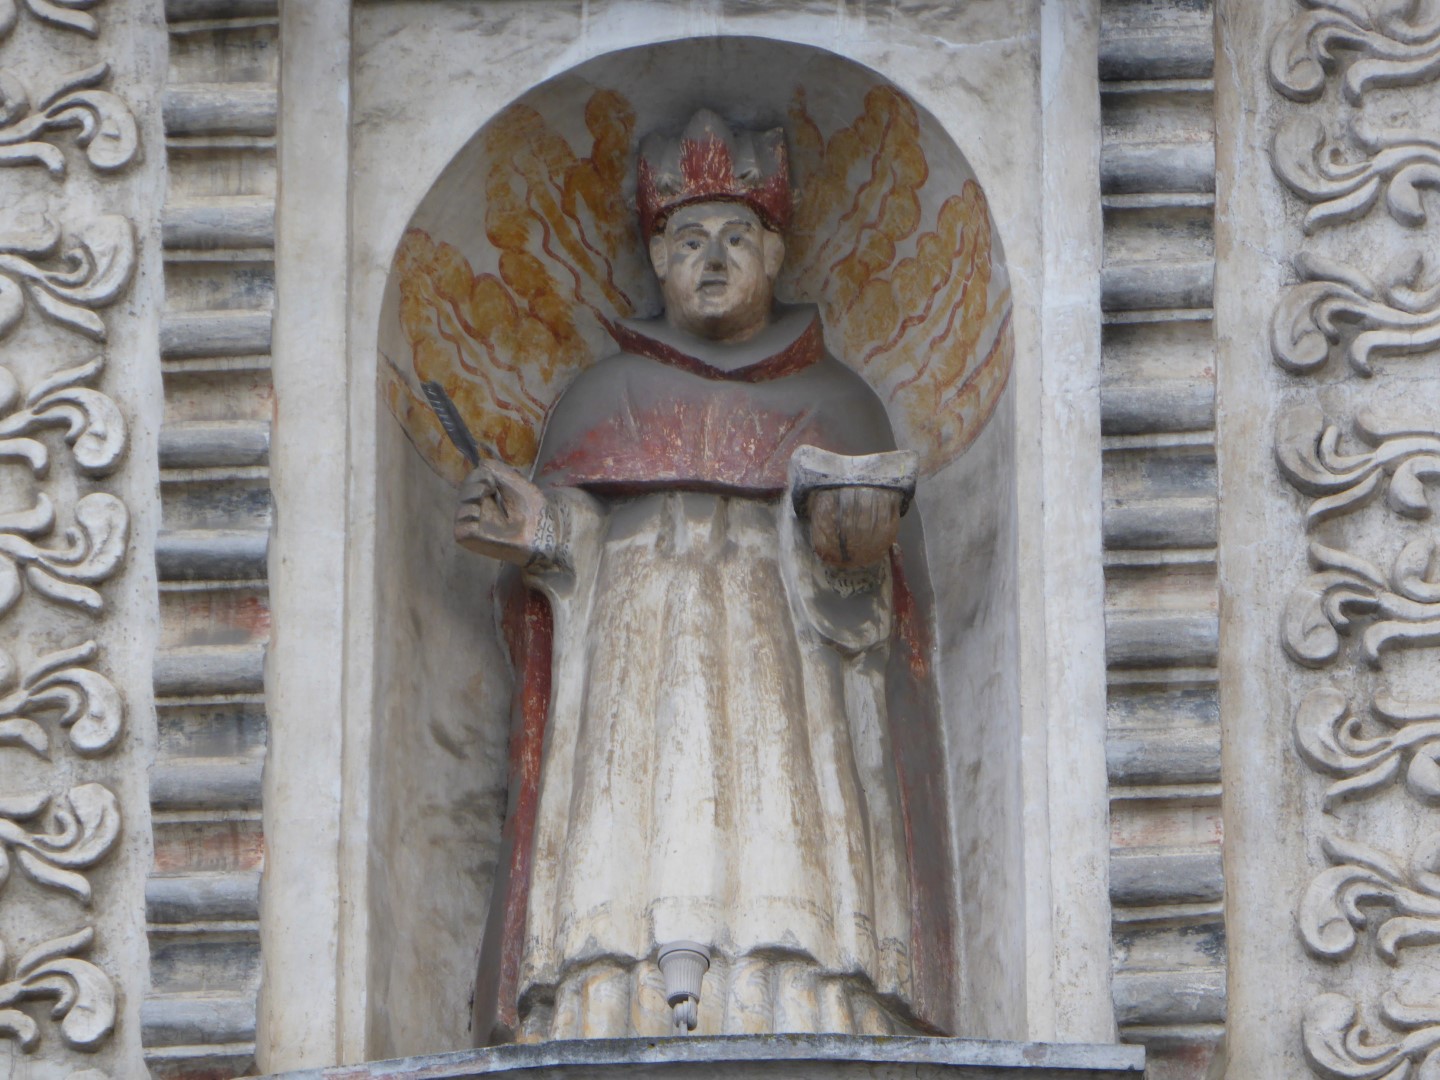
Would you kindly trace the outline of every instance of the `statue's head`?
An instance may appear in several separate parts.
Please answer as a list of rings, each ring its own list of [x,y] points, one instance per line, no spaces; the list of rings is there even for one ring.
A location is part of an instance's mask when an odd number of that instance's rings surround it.
[[[666,305],[666,317],[674,326],[717,341],[742,341],[763,327],[769,319],[774,284],[784,257],[783,229],[789,222],[791,199],[784,135],[780,129],[762,133],[732,131],[718,115],[705,109],[695,114],[679,140],[650,135],[641,147],[637,193],[641,223]]]

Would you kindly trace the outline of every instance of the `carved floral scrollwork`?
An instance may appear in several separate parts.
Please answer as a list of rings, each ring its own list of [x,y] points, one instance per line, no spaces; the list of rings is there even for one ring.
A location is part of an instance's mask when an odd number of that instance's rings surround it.
[[[22,1053],[33,1053],[40,1043],[40,1026],[30,1015],[12,1006],[27,999],[56,998],[50,1018],[58,1021],[63,1042],[75,1049],[86,1050],[96,1047],[113,1030],[116,1017],[115,993],[109,977],[98,967],[77,955],[92,946],[95,935],[92,927],[36,945],[18,959],[8,981],[0,983],[0,1038],[16,1040]],[[7,968],[5,949],[0,942],[0,979]]]
[[[44,548],[33,541],[53,533],[56,519],[53,502],[42,492],[32,509],[0,515],[0,614],[4,614],[20,599],[24,582],[47,599],[95,613],[103,609],[103,598],[93,586],[113,575],[125,553],[128,535],[128,510],[118,498],[102,491],[84,495],[74,506],[75,527],[66,528],[58,545]]]
[[[1399,515],[1422,519],[1431,513],[1425,485],[1440,482],[1440,430],[1393,423],[1365,409],[1358,413],[1353,424],[1355,435],[1368,446],[1360,453],[1346,453],[1340,449],[1341,429],[1326,422],[1323,412],[1315,405],[1301,405],[1284,412],[1277,426],[1275,453],[1281,471],[1297,490],[1314,497],[1306,513],[1307,528],[1362,507],[1384,489],[1386,504]]]
[[[1440,187],[1440,139],[1427,127],[1380,126],[1332,101],[1332,107],[1301,111],[1279,122],[1270,147],[1275,176],[1305,205],[1304,234],[1362,219],[1381,203],[1392,220],[1413,229],[1431,222],[1429,201]],[[1418,254],[1373,277],[1311,252],[1295,258],[1300,281],[1284,291],[1270,326],[1272,357],[1282,369],[1300,375],[1318,372],[1337,352],[1358,375],[1371,377],[1377,360],[1440,353],[1440,284],[1425,279],[1425,264]],[[1320,668],[1338,659],[1343,634],[1355,634],[1361,655],[1374,666],[1389,649],[1440,646],[1440,564],[1434,539],[1419,536],[1406,542],[1387,572],[1363,557],[1313,542],[1308,549],[1312,572],[1291,594],[1282,613],[1281,640],[1287,655],[1304,666]],[[1440,4],[1432,0],[1297,0],[1298,8],[1270,43],[1269,80],[1278,92],[1296,102],[1317,102],[1334,76],[1344,102],[1358,107],[1374,88],[1420,84],[1440,76]],[[1401,519],[1433,517],[1433,488],[1440,479],[1440,421],[1406,425],[1363,410],[1354,418],[1353,441],[1314,404],[1305,404],[1280,416],[1274,453],[1282,475],[1306,497],[1306,531],[1381,499]],[[1363,706],[1337,685],[1321,685],[1304,694],[1294,714],[1292,737],[1301,760],[1329,780],[1322,805],[1328,814],[1346,800],[1370,797],[1402,781],[1406,794],[1429,805],[1440,804],[1440,701],[1412,700],[1403,684],[1380,690]],[[1317,957],[1335,961],[1351,955],[1363,938],[1392,965],[1403,948],[1440,943],[1440,838],[1438,831],[1418,846],[1408,864],[1360,841],[1330,837],[1321,841],[1329,866],[1310,881],[1295,915],[1304,946]],[[1308,1002],[1301,1030],[1310,1070],[1328,1080],[1440,1080],[1440,1007],[1406,1005],[1393,992],[1366,1004],[1327,992]]]
[[[136,271],[135,229],[123,215],[107,214],[63,230],[47,217],[36,230],[0,232],[0,339],[13,333],[28,313],[101,343],[109,336],[103,312],[124,294]],[[0,617],[11,611],[25,592],[96,614],[104,605],[97,587],[117,570],[128,549],[129,512],[119,497],[100,490],[73,496],[68,489],[37,492],[0,513]],[[111,66],[104,62],[37,84],[0,71],[0,168],[38,166],[59,179],[79,153],[96,172],[113,172],[134,162],[140,147],[134,112],[109,86]],[[65,739],[78,754],[93,756],[113,751],[124,727],[124,702],[116,686],[95,667],[100,648],[94,640],[29,658],[22,668],[0,649],[0,746],[48,758],[55,739]],[[79,472],[90,477],[108,476],[122,461],[129,441],[125,420],[115,401],[94,386],[105,360],[97,356],[24,389],[9,368],[0,367],[0,464],[20,466],[38,481],[47,478],[60,440],[44,432],[59,431]],[[0,794],[0,890],[22,888],[9,880],[15,868],[35,885],[92,904],[90,872],[113,852],[121,831],[121,811],[113,791],[92,781],[61,790]],[[117,997],[110,977],[84,956],[96,938],[90,926],[34,945],[12,965],[0,941],[0,1040],[28,1055],[37,1051],[48,1019],[65,1047],[92,1051],[115,1030]],[[25,17],[95,38],[100,26],[94,13],[106,0],[0,0],[0,41]],[[102,1071],[78,1066],[73,1076],[103,1080]],[[43,1016],[25,1003],[48,1000],[51,1006]]]
[[[0,40],[9,34],[14,27],[22,8],[41,21],[50,25],[78,32],[90,37],[97,36],[99,29],[98,20],[88,12],[102,4],[106,0],[0,0]]]
[[[1282,617],[1282,643],[1288,655],[1303,666],[1322,667],[1335,659],[1339,651],[1339,634],[1351,631],[1357,618],[1370,617],[1374,619],[1361,636],[1361,651],[1370,664],[1378,667],[1382,652],[1393,647],[1418,647],[1440,644],[1440,568],[1437,564],[1435,540],[1420,536],[1405,546],[1395,560],[1388,581],[1378,568],[1363,558],[1316,543],[1309,545],[1310,562],[1317,571],[1298,586],[1287,602]]]
[[[69,893],[88,906],[93,895],[89,881],[78,871],[98,864],[111,851],[119,834],[121,818],[117,799],[109,789],[95,782],[74,786],[65,796],[54,798],[43,792],[0,797],[0,888],[9,878],[11,853],[30,878],[40,885]],[[39,817],[49,806],[53,831],[32,831],[21,824]]]
[[[74,242],[64,247],[60,230],[48,221],[37,234],[0,236],[0,338],[12,330],[25,312],[27,298],[48,318],[98,341],[106,338],[105,324],[95,310],[113,303],[129,283],[135,264],[135,239],[130,221],[118,215],[102,215],[75,233]],[[44,269],[40,262],[59,263],[58,268]]]
[[[1408,257],[1391,272],[1389,285],[1381,285],[1359,271],[1311,253],[1301,253],[1294,262],[1303,282],[1287,289],[1271,321],[1271,348],[1278,365],[1298,375],[1313,372],[1326,364],[1332,347],[1341,345],[1344,358],[1357,373],[1367,377],[1373,374],[1372,358],[1423,353],[1440,348],[1440,285],[1420,286],[1424,265],[1421,256]]]
[[[1358,53],[1340,83],[1347,101],[1358,103],[1368,88],[1419,83],[1440,72],[1440,11],[1417,10],[1414,4],[1393,5],[1374,14],[1357,0],[1300,0],[1307,10],[1292,17],[1273,40],[1269,58],[1269,74],[1272,87],[1297,103],[1317,100],[1323,92],[1327,73],[1339,67],[1339,51]]]
[[[0,692],[11,691],[0,699],[0,746],[22,747],[41,757],[48,755],[50,736],[37,717],[59,710],[58,725],[67,729],[71,746],[80,753],[89,756],[101,754],[113,747],[121,732],[124,716],[123,700],[111,680],[87,666],[96,659],[99,649],[94,640],[41,657],[18,679],[11,659],[0,650]]]
[[[1315,955],[1327,959],[1341,959],[1354,952],[1362,928],[1374,929],[1374,949],[1386,961],[1394,964],[1399,948],[1440,942],[1440,833],[1430,835],[1417,849],[1407,869],[1392,856],[1357,841],[1330,836],[1322,839],[1322,848],[1333,865],[1314,877],[1302,897],[1297,914],[1297,923],[1304,945]]]
[[[66,369],[37,384],[21,401],[21,392],[10,370],[0,366],[0,461],[24,461],[36,476],[45,476],[49,462],[46,446],[30,436],[45,427],[64,426],[65,439],[78,466],[90,476],[105,476],[117,466],[128,444],[124,418],[111,398],[95,389],[83,385],[101,372],[104,358],[97,356],[76,367]]]
[[[1406,788],[1414,797],[1429,803],[1440,802],[1440,702],[1404,702],[1388,691],[1377,693],[1370,707],[1376,724],[1367,725],[1363,717],[1353,713],[1345,692],[1328,684],[1308,693],[1294,716],[1294,738],[1299,755],[1317,772],[1337,778],[1326,791],[1323,804],[1328,813],[1341,801],[1370,795],[1391,783],[1404,770]],[[1367,727],[1378,728],[1377,733],[1367,734]]]
[[[1306,1008],[1302,1024],[1303,1041],[1306,1057],[1314,1071],[1327,1080],[1428,1080],[1440,1071],[1440,1009],[1433,1004],[1418,1006],[1403,1004],[1393,992],[1382,995],[1378,1012],[1387,1031],[1383,1033],[1365,1022],[1355,1001],[1340,994],[1326,993],[1313,998]]]
[[[91,166],[106,172],[123,167],[132,161],[138,148],[138,132],[130,108],[116,95],[97,88],[109,77],[109,63],[102,63],[64,77],[59,85],[32,104],[24,86],[14,78],[0,71],[0,167],[36,164],[44,166],[53,176],[63,176],[67,165],[60,149],[43,140],[66,129],[77,128],[76,143],[84,150]]]
[[[1308,236],[1321,228],[1357,219],[1367,213],[1384,193],[1386,209],[1396,221],[1413,228],[1425,223],[1427,214],[1421,200],[1421,188],[1440,188],[1440,144],[1433,135],[1409,130],[1377,130],[1357,121],[1349,127],[1354,141],[1368,156],[1355,160],[1346,160],[1342,148],[1329,138],[1321,121],[1307,114],[1292,117],[1277,129],[1272,146],[1271,163],[1278,177],[1295,195],[1315,205],[1304,215],[1303,228]]]

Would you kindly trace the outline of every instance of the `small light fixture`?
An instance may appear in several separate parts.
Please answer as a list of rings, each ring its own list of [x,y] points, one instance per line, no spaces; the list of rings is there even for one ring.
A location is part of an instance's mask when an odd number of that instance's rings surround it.
[[[674,1034],[682,1035],[694,1030],[698,1022],[698,1011],[703,977],[709,967],[711,953],[707,946],[691,941],[676,941],[660,946],[657,961],[665,982],[666,999],[673,1011]]]

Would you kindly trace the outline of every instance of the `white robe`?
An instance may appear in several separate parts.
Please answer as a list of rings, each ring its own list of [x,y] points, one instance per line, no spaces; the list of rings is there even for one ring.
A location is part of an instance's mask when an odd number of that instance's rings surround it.
[[[892,623],[890,568],[837,574],[816,560],[787,500],[672,491],[606,501],[568,488],[555,492],[563,568],[528,574],[549,597],[555,620],[551,705],[539,794],[532,873],[518,989],[522,1039],[667,1034],[672,1024],[655,958],[659,946],[676,939],[704,942],[714,954],[699,1007],[699,1033],[816,1031],[903,1032],[911,998],[911,910],[905,838],[886,724],[884,673]]]

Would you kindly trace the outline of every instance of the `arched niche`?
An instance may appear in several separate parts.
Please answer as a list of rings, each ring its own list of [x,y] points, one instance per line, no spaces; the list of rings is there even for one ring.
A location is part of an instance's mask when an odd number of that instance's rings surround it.
[[[745,36],[677,40],[605,54],[534,87],[487,122],[452,159],[414,210],[389,272],[378,328],[381,415],[377,434],[375,727],[371,762],[367,1043],[374,1058],[470,1046],[468,996],[491,891],[505,806],[511,682],[491,599],[497,564],[462,551],[450,539],[457,484],[467,469],[419,393],[422,379],[444,384],[485,449],[522,469],[531,463],[548,408],[577,373],[614,350],[605,321],[660,310],[634,216],[635,146],[648,131],[678,132],[697,107],[714,108],[736,124],[787,131],[797,206],[779,298],[819,304],[830,351],[868,379],[885,403],[901,446],[920,451],[922,476],[910,527],[922,528],[932,593],[918,597],[929,623],[940,690],[958,911],[957,1034],[1010,1038],[1020,1033],[1023,989],[1013,973],[1023,962],[1014,418],[1010,287],[1001,244],[975,173],[939,122],[883,77],[852,61],[810,46]]]

